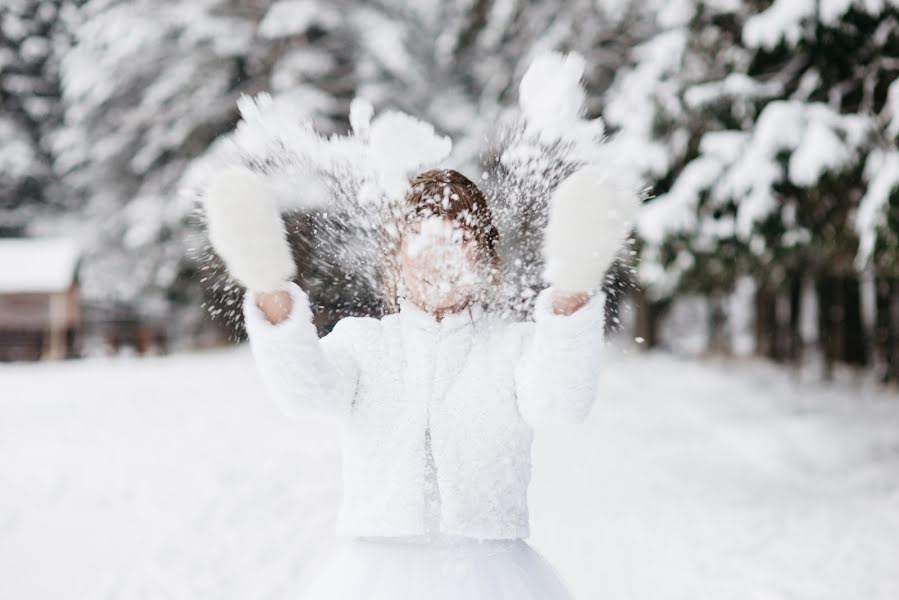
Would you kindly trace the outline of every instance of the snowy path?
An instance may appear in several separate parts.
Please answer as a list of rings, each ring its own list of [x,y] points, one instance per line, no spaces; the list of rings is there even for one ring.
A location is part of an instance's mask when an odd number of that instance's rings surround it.
[[[538,433],[531,501],[534,545],[559,569],[581,599],[793,600],[896,600],[899,592],[899,397],[861,391],[860,385],[800,386],[769,366],[743,365],[735,369],[684,362],[666,356],[614,356],[608,361],[601,397],[587,425]],[[71,362],[58,365],[0,366],[0,599],[285,599],[328,544],[339,492],[338,457],[331,430],[321,423],[283,419],[263,394],[246,349],[161,359]]]

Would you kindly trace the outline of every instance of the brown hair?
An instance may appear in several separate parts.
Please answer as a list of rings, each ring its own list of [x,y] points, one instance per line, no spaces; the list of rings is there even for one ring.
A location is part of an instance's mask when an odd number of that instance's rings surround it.
[[[431,169],[417,175],[410,180],[410,188],[405,198],[403,209],[403,222],[407,223],[430,216],[437,216],[453,219],[459,227],[475,240],[479,256],[489,268],[491,276],[490,285],[498,285],[501,262],[497,249],[499,234],[486,198],[476,184],[457,171],[450,169]],[[388,312],[396,312],[397,274],[395,260],[391,256],[387,276],[386,285]]]

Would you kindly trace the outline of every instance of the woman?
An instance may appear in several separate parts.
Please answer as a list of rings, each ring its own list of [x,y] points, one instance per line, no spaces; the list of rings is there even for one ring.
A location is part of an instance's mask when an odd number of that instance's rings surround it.
[[[307,295],[298,285],[287,280],[291,274],[282,229],[254,244],[232,244],[236,233],[265,221],[257,198],[258,219],[242,219],[228,233],[216,211],[224,212],[228,199],[251,193],[252,181],[236,177],[210,191],[206,200],[211,239],[235,276],[250,287],[244,301],[245,322],[258,370],[275,401],[287,415],[298,416],[312,412],[332,416],[341,426],[344,493],[337,522],[341,542],[299,597],[308,600],[450,600],[563,600],[571,597],[553,568],[523,540],[529,536],[527,497],[533,429],[546,424],[580,422],[588,415],[595,395],[604,323],[604,294],[594,292],[610,258],[602,256],[600,268],[584,269],[595,257],[569,253],[569,279],[581,281],[561,292],[554,284],[537,294],[534,322],[510,322],[488,308],[498,269],[497,234],[487,202],[477,186],[454,170],[432,170],[413,178],[407,198],[408,214],[394,266],[399,290],[399,311],[380,318],[348,317],[340,320],[329,334],[318,339]],[[272,238],[281,240],[278,257],[253,270],[246,254],[270,243]],[[562,184],[558,190],[584,194],[584,185]],[[263,270],[271,271],[269,283],[257,280]],[[565,279],[558,268],[555,282]]]

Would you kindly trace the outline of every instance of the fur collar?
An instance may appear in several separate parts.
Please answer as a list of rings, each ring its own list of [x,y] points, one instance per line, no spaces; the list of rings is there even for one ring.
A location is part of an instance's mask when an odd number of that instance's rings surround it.
[[[439,320],[431,313],[419,307],[409,297],[402,297],[398,299],[400,320],[418,329],[434,332],[439,331],[445,332],[458,330],[472,326],[482,318],[486,312],[483,306],[477,303],[471,303],[463,309],[457,312],[448,312]]]

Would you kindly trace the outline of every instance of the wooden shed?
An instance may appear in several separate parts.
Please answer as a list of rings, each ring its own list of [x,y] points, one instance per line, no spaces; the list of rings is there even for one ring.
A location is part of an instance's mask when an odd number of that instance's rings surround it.
[[[74,353],[73,345],[81,325],[81,316],[77,273],[81,254],[77,245],[73,240],[57,238],[2,238],[0,242],[0,361],[53,359],[69,357]]]

